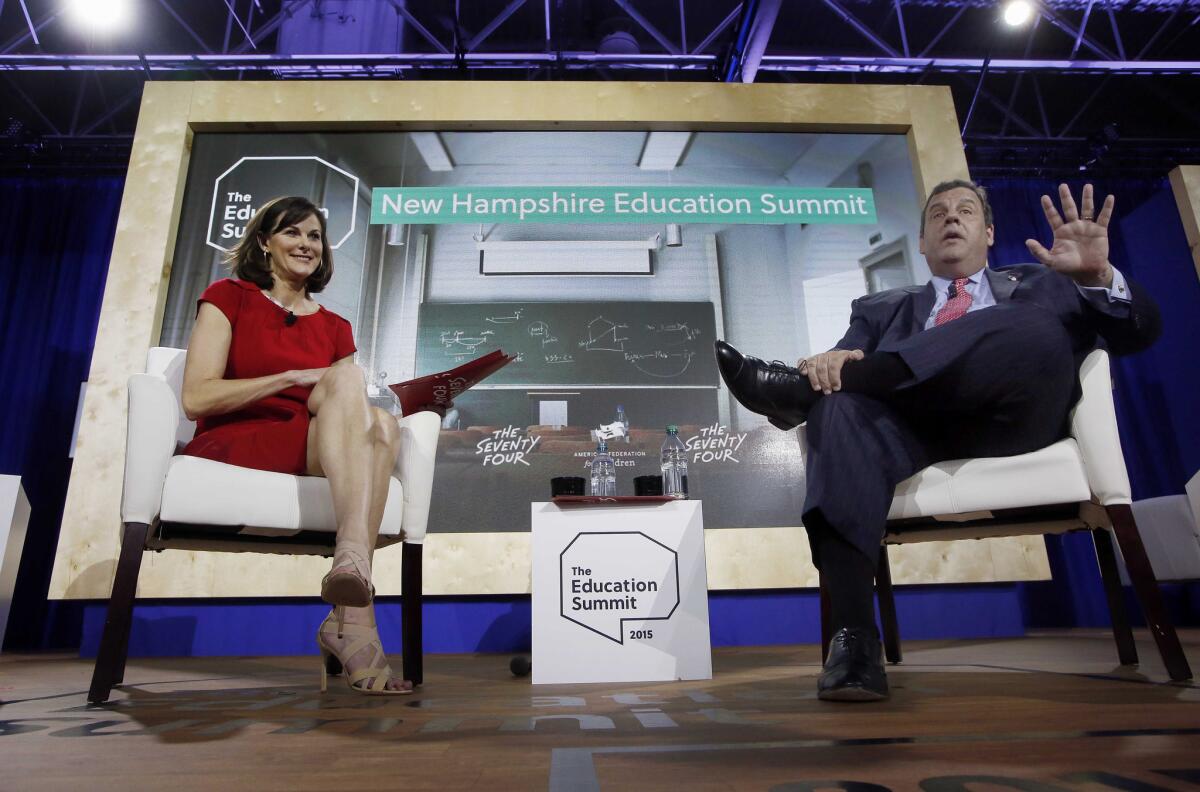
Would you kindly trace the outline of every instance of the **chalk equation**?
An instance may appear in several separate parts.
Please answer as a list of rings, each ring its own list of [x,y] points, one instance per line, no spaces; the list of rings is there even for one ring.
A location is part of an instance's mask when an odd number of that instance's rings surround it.
[[[698,339],[702,336],[702,331],[692,328],[686,323],[665,323],[661,324],[647,324],[646,328],[649,332],[676,338],[679,343],[688,343]]]
[[[552,333],[549,326],[546,322],[538,320],[534,322],[529,326],[528,331],[529,336],[540,340],[541,345],[544,347],[558,342],[558,337]]]
[[[461,356],[474,354],[478,347],[486,343],[490,340],[488,336],[494,335],[494,331],[484,330],[476,336],[467,336],[463,330],[444,331],[440,335],[440,340],[444,350],[453,356]]]
[[[590,352],[624,352],[624,343],[630,339],[622,331],[628,328],[629,324],[613,322],[601,315],[589,321],[586,327],[586,337],[578,342],[578,346]]]
[[[524,309],[518,307],[512,314],[495,317],[485,317],[483,321],[495,324],[511,324],[519,321],[524,310]]]
[[[647,353],[625,353],[625,359],[641,372],[647,375],[658,378],[672,378],[680,376],[687,371],[695,357],[695,352],[686,349],[679,351],[669,351],[657,350]]]

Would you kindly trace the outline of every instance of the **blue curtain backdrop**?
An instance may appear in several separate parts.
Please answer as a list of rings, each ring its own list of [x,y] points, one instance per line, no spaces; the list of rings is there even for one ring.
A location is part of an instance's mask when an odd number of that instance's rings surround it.
[[[31,518],[4,647],[11,649],[32,649],[79,645],[79,607],[48,607],[46,595],[70,469],[69,448],[81,383],[87,378],[124,178],[108,176],[70,178],[32,177],[0,178],[0,368],[0,473],[20,475],[31,506]]]
[[[1193,408],[1200,383],[1200,357],[1194,349],[1200,326],[1200,285],[1169,184],[1164,180],[1095,181],[1097,203],[1110,192],[1118,198],[1110,231],[1112,263],[1147,289],[1161,307],[1165,329],[1160,341],[1144,353],[1114,360],[1117,408],[1122,427],[1122,439],[1135,499],[1183,492],[1184,483],[1200,468],[1200,414]],[[1010,179],[996,184],[990,192],[997,223],[992,266],[1035,260],[1025,249],[1024,239],[1034,237],[1048,245],[1051,236],[1038,201],[1043,193],[1057,197],[1056,182]],[[1083,181],[1070,185],[1078,197]]]
[[[122,186],[121,177],[53,178],[0,178],[0,231],[5,241],[0,263],[0,473],[21,474],[33,511],[6,647],[28,649],[81,646],[84,654],[94,653],[103,619],[102,605],[46,604],[45,596],[71,466],[67,456],[79,385],[87,375]],[[1194,340],[1200,336],[1200,289],[1169,185],[1163,180],[1097,181],[1098,194],[1116,193],[1119,201],[1112,231],[1114,264],[1151,291],[1163,309],[1166,332],[1151,351],[1116,361],[1118,415],[1135,498],[1177,493],[1200,466],[1200,433],[1191,404],[1200,385]],[[1088,536],[1047,540],[1055,583],[1019,585],[904,587],[897,593],[902,631],[908,638],[1014,636],[1026,627],[1107,625],[1107,613]],[[315,601],[216,601],[147,602],[139,605],[131,643],[134,655],[311,653],[313,631],[322,614]],[[516,651],[528,646],[529,599],[517,597],[440,598],[430,604],[425,624],[427,651]],[[809,592],[716,593],[710,598],[713,639],[716,646],[815,641],[818,631],[816,598]],[[1026,238],[1050,239],[1037,199],[1056,190],[1056,182],[1006,178],[988,183],[998,222],[993,267],[1031,260],[1023,245]],[[1200,599],[1194,585],[1169,591],[1176,616],[1187,623],[1200,623]],[[398,607],[390,603],[381,608],[380,621],[387,642],[399,645]]]
[[[1098,205],[1108,193],[1116,196],[1114,220],[1110,226],[1111,262],[1149,291],[1162,310],[1164,329],[1162,338],[1148,351],[1114,360],[1115,398],[1123,448],[1135,500],[1183,492],[1184,483],[1200,468],[1200,419],[1194,405],[1200,382],[1200,359],[1194,343],[1200,335],[1200,285],[1168,180],[1094,180]],[[1046,540],[1056,584],[1027,587],[1027,622],[1040,626],[1101,626],[1109,623],[1090,537],[1081,534]],[[988,184],[996,220],[996,240],[990,264],[996,267],[1034,260],[1025,247],[1025,238],[1036,238],[1048,245],[1052,236],[1040,207],[1040,195],[1050,194],[1058,205],[1057,181],[1009,178]],[[1178,619],[1195,624],[1200,616],[1200,595],[1194,586],[1168,586],[1168,599]],[[1069,182],[1077,201],[1084,183],[1083,179]]]

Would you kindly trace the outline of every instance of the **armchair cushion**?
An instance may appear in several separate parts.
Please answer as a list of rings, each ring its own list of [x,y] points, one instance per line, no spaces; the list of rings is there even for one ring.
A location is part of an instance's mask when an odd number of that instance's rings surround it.
[[[175,456],[170,461],[164,485],[160,518],[164,522],[248,527],[245,533],[260,535],[287,535],[303,530],[335,533],[336,529],[328,480],[320,477],[291,475],[238,467],[197,457]],[[395,536],[400,533],[404,502],[404,488],[399,480],[391,478],[381,529],[381,536]]]
[[[1068,438],[1033,452],[1009,457],[991,457],[946,461],[929,466],[897,485],[888,516],[889,520],[990,511],[1024,507],[1089,501],[1091,493],[1078,446],[1074,439]]]

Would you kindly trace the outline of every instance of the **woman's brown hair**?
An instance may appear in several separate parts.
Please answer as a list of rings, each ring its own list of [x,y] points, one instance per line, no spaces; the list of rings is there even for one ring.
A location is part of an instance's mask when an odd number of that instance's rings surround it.
[[[268,291],[275,285],[268,256],[262,245],[268,237],[289,226],[298,224],[311,215],[316,217],[320,225],[322,246],[321,260],[317,268],[306,281],[306,289],[310,294],[320,292],[327,285],[333,274],[333,257],[327,234],[325,215],[308,199],[297,196],[275,198],[259,208],[249,222],[239,243],[228,255],[226,260],[232,272],[237,278],[251,282]]]

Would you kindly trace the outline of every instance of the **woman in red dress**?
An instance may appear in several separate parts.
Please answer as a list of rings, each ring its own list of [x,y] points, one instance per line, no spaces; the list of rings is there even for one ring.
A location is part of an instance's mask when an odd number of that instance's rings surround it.
[[[257,211],[229,259],[235,278],[214,282],[201,296],[187,354],[182,400],[187,416],[197,421],[196,436],[183,452],[249,468],[329,478],[338,526],[332,570],[322,580],[321,597],[335,607],[319,628],[317,639],[326,669],[345,669],[347,683],[357,692],[376,694],[410,694],[413,685],[392,675],[375,626],[370,563],[388,492],[389,478],[399,452],[399,428],[393,416],[368,404],[363,371],[351,360],[355,350],[350,324],[311,299],[331,280],[333,265],[324,216],[311,201],[296,196],[272,200]]]

